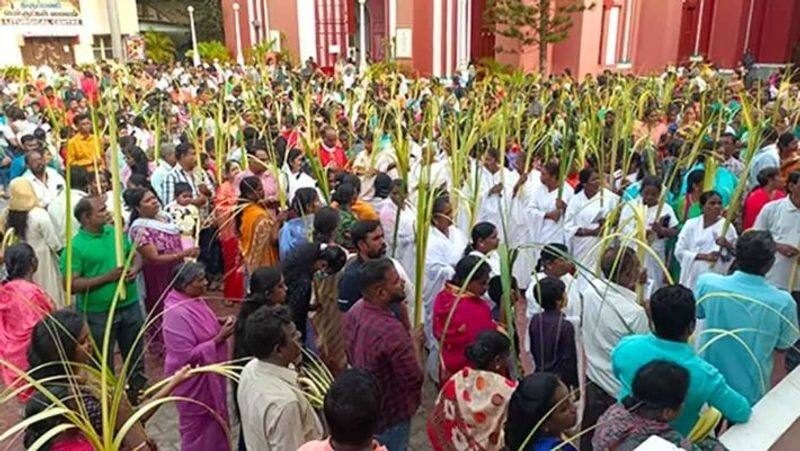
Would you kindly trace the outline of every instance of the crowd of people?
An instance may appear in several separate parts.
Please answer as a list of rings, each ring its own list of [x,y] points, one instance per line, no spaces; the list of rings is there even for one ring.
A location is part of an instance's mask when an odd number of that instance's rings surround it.
[[[739,72],[727,77],[709,67],[670,69],[655,78],[605,73],[578,81],[569,76],[503,75],[468,67],[446,80],[408,77],[379,65],[360,73],[344,61],[330,74],[309,61],[297,70],[273,61],[253,66],[158,64],[30,68],[28,76],[0,78],[0,172],[4,277],[0,291],[0,371],[4,386],[25,403],[25,445],[55,450],[103,449],[117,432],[123,449],[156,448],[144,428],[158,399],[176,399],[181,450],[409,450],[411,423],[420,410],[424,383],[439,391],[424,419],[430,447],[436,450],[632,450],[654,434],[685,449],[722,449],[717,431],[697,431],[698,420],[717,411],[728,425],[745,422],[774,379],[797,367],[800,230],[799,86],[779,75],[757,82]],[[95,383],[106,370],[123,379],[125,396],[114,398]],[[237,308],[237,316],[219,317],[219,305]],[[145,354],[158,363],[158,368],[145,368]],[[54,408],[81,412],[44,415]]]

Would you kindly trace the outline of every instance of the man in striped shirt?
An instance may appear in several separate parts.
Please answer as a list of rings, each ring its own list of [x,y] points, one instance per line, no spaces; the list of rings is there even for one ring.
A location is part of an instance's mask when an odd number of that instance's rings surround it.
[[[201,209],[205,208],[214,194],[214,188],[212,183],[207,174],[203,171],[196,171],[197,159],[193,144],[188,143],[181,143],[175,147],[175,157],[177,162],[174,168],[168,173],[163,182],[161,187],[155,187],[159,192],[159,196],[164,206],[169,204],[175,199],[174,190],[175,184],[181,182],[189,184],[192,189],[192,193],[193,197],[192,204]]]

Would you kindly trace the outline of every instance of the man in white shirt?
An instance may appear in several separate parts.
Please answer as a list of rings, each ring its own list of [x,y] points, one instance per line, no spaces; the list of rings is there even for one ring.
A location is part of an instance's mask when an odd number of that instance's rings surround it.
[[[70,204],[68,207],[66,196],[68,190],[65,189],[60,192],[47,207],[48,212],[55,227],[55,229],[62,247],[66,245],[66,230],[67,214],[72,215],[75,207],[79,201],[89,195],[89,177],[87,172],[83,167],[77,166],[70,166],[71,187],[70,192]],[[80,226],[77,218],[73,216],[71,233],[73,237],[77,234]]]
[[[300,336],[287,309],[282,306],[263,306],[248,318],[245,325],[245,348],[255,356],[242,370],[237,393],[237,401],[239,407],[245,446],[247,450],[296,451],[303,443],[322,438],[323,429],[312,406],[303,394],[297,380],[298,374],[294,367],[301,357],[301,351],[298,342]]]
[[[28,169],[21,176],[30,180],[42,208],[47,208],[50,203],[55,199],[58,194],[66,188],[66,183],[63,177],[56,171],[46,165],[42,151],[38,150],[32,150],[27,153],[25,157],[26,165]]]
[[[792,292],[800,291],[800,274],[796,273],[793,278],[792,269],[798,270],[795,266],[800,246],[800,172],[796,171],[789,174],[787,182],[787,197],[767,203],[758,215],[753,228],[771,232],[776,243],[776,261],[766,276],[769,282],[779,288]]]
[[[769,142],[771,143],[763,147],[753,156],[750,169],[748,176],[748,190],[758,186],[757,176],[761,170],[770,167],[780,168],[780,156],[777,133],[773,130],[769,130],[764,137],[764,142]],[[753,136],[748,139],[758,139],[758,137]]]
[[[586,357],[586,394],[581,431],[591,431],[581,436],[581,449],[591,449],[592,428],[607,408],[614,404],[620,385],[614,376],[612,368],[611,352],[624,336],[648,333],[649,323],[644,307],[638,303],[635,289],[642,276],[641,266],[634,250],[629,247],[616,247],[607,248],[603,254],[601,262],[602,278],[591,279],[583,293],[584,300],[583,321],[581,333]]]
[[[800,268],[797,264],[798,255],[800,255],[800,171],[796,171],[789,174],[787,178],[787,197],[767,203],[757,216],[753,229],[770,231],[776,243],[776,259],[772,267],[766,275],[767,280],[776,287],[787,291],[794,297],[795,301],[800,301]],[[786,358],[787,370],[791,370],[800,364],[800,354],[795,347],[788,351]]]
[[[153,171],[151,175],[151,186],[160,191],[168,174],[172,171],[176,163],[175,152],[175,147],[172,143],[162,144],[160,151],[160,156],[157,167]],[[162,196],[161,192],[158,196]]]

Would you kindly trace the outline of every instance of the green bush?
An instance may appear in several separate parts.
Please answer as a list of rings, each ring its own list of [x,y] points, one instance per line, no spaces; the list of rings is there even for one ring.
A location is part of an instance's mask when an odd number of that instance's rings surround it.
[[[225,45],[221,41],[214,41],[200,42],[197,46],[200,57],[203,62],[212,63],[216,60],[221,63],[231,62],[232,58],[230,53]],[[187,58],[193,58],[193,50],[186,51]]]

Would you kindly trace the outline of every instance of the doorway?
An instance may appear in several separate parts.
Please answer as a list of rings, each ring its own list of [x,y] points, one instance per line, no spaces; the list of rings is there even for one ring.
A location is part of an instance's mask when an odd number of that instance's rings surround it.
[[[21,48],[23,63],[27,65],[33,65],[37,66],[46,64],[50,66],[55,66],[63,64],[75,64],[75,59],[73,45],[75,45],[77,40],[73,37],[24,37],[24,44]]]
[[[472,0],[470,31],[470,58],[473,62],[477,62],[482,59],[494,59],[495,55],[495,33],[485,27],[484,15],[486,10],[487,0]]]
[[[684,0],[682,8],[681,26],[679,38],[678,57],[678,61],[682,63],[688,62],[691,56],[695,54],[696,47],[700,55],[707,58],[708,52],[714,8],[716,0]],[[700,34],[699,45],[698,47],[697,31],[699,20],[702,20]],[[702,18],[701,15],[701,5],[702,7]]]

